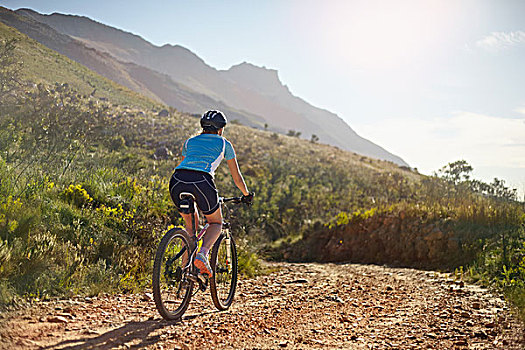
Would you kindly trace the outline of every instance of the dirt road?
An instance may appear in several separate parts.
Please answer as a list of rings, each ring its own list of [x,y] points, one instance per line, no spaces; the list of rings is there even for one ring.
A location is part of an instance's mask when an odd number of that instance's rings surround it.
[[[209,292],[196,297],[181,323],[169,323],[161,320],[149,293],[137,295],[103,296],[35,303],[32,308],[2,315],[0,347],[8,349],[129,349],[258,348],[307,349],[311,348],[348,349],[524,349],[524,332],[500,297],[492,295],[485,289],[453,281],[438,273],[414,270],[350,264],[282,264],[272,265],[277,271],[266,276],[240,281],[236,299],[231,309],[225,312],[217,312],[213,307]]]

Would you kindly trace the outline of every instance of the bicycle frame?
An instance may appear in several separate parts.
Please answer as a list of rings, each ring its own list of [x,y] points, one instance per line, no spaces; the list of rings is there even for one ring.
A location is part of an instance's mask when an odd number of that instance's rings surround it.
[[[192,297],[200,291],[204,292],[209,284],[212,299],[215,306],[220,310],[227,310],[232,303],[236,288],[238,268],[235,241],[230,231],[230,224],[224,221],[218,240],[211,249],[211,265],[214,273],[210,279],[207,275],[200,274],[199,270],[194,264],[195,257],[200,243],[209,227],[208,223],[198,230],[198,223],[195,217],[195,197],[190,193],[182,193],[179,208],[182,213],[191,215],[191,227],[193,234],[189,234],[185,230],[178,228],[169,230],[162,238],[155,256],[152,281],[155,304],[161,316],[167,320],[181,319],[188,307]],[[242,204],[242,197],[222,198],[218,199],[221,206],[230,201]],[[170,243],[176,238],[174,245],[170,247]]]
[[[193,196],[187,196],[184,198],[189,199],[187,207],[181,204],[181,208],[188,209],[189,214],[191,214],[192,228],[192,232],[194,232],[195,241],[187,264],[183,269],[185,271],[189,271],[189,273],[185,275],[193,281],[199,283],[199,289],[203,291],[206,289],[208,278],[201,274],[195,273],[195,269],[193,266],[193,262],[196,254],[199,240],[200,242],[210,224],[206,223],[201,230],[197,233],[197,224],[195,221],[195,209],[196,211],[195,202]],[[224,203],[228,202],[241,203],[241,197],[228,197],[230,198],[219,197],[219,203],[222,207]],[[221,234],[225,235],[229,243],[230,235],[229,230],[230,224],[223,221],[223,231]],[[228,243],[226,246],[226,252],[228,261],[231,261],[231,249]],[[179,258],[185,252],[185,248],[172,259],[174,261]],[[181,197],[185,194],[182,192]]]

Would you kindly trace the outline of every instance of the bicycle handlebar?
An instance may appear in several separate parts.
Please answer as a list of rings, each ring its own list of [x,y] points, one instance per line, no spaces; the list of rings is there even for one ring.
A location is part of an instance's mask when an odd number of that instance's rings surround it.
[[[240,204],[242,199],[242,197],[228,197],[230,198],[219,197],[219,201],[222,203],[229,202],[233,202],[237,204]]]
[[[246,196],[236,197],[223,198],[225,197],[219,197],[219,202],[222,204],[226,202],[233,202],[237,204],[243,203],[249,206],[252,204],[254,194],[253,192]]]

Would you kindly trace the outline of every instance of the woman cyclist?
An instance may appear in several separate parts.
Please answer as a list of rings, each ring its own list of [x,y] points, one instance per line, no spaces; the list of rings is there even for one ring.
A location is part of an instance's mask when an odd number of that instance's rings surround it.
[[[208,253],[220,234],[222,227],[222,214],[217,190],[213,179],[214,173],[221,161],[225,158],[235,184],[243,194],[242,201],[249,204],[253,198],[254,193],[250,194],[238,166],[234,149],[231,143],[222,136],[227,120],[222,112],[215,110],[210,110],[203,114],[199,122],[203,129],[201,134],[188,139],[182,147],[182,160],[171,177],[169,186],[171,198],[177,207],[185,222],[186,230],[190,235],[194,235],[192,225],[191,214],[183,214],[180,209],[180,193],[187,192],[194,194],[197,205],[205,216],[209,225],[203,239],[202,245],[195,258],[195,265],[201,273],[212,277],[212,271],[208,259]],[[198,212],[195,210],[195,222],[198,222]]]

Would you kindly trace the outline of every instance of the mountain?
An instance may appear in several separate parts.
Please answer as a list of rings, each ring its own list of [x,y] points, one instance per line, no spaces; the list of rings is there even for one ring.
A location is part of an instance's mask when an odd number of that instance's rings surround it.
[[[81,41],[71,36],[59,32],[51,27],[28,16],[24,16],[0,6],[0,22],[17,29],[31,38],[53,50],[85,66],[91,70],[111,80],[143,95],[150,99],[170,105],[181,111],[200,111],[212,105],[223,110],[233,119],[237,119],[248,125],[261,127],[260,117],[245,113],[241,113],[219,101],[213,99],[206,95],[194,91],[182,84],[176,82],[167,75],[136,64],[119,60],[107,53],[87,46]],[[60,69],[54,70],[55,80],[44,69],[39,71],[39,75],[47,75],[47,82],[60,81],[61,74]],[[78,78],[75,74],[71,74],[67,77],[74,80]],[[90,79],[98,80],[90,75]],[[99,90],[97,96],[102,97]],[[91,88],[90,92],[97,92]],[[61,81],[69,81],[68,78]],[[88,81],[87,84],[94,85]]]
[[[9,11],[9,17],[2,11],[1,20],[47,46],[67,56],[104,76],[139,92],[170,105],[184,112],[197,113],[212,107],[224,110],[230,117],[250,126],[262,128],[266,123],[271,131],[284,132],[291,130],[300,131],[306,139],[313,134],[317,135],[321,142],[329,144],[370,157],[392,161],[400,165],[407,165],[401,158],[390,153],[372,142],[361,137],[337,115],[311,105],[293,94],[279,79],[277,71],[244,63],[234,66],[227,70],[220,71],[208,65],[200,58],[186,48],[176,45],[155,46],[139,36],[102,24],[85,17],[59,14],[43,15],[28,9],[20,9],[15,12]]]
[[[67,83],[80,93],[84,95],[91,95],[96,89],[96,96],[100,98],[109,99],[113,102],[122,105],[131,105],[145,109],[153,109],[161,106],[143,95],[126,88],[106,78],[99,75],[82,65],[52,50],[21,33],[12,27],[5,25],[0,19],[0,41],[7,40],[16,40],[16,56],[18,61],[23,62],[23,68],[20,73],[22,78],[35,84],[42,83],[48,85],[52,85],[56,83]],[[0,7],[0,18],[2,18],[2,12]]]

